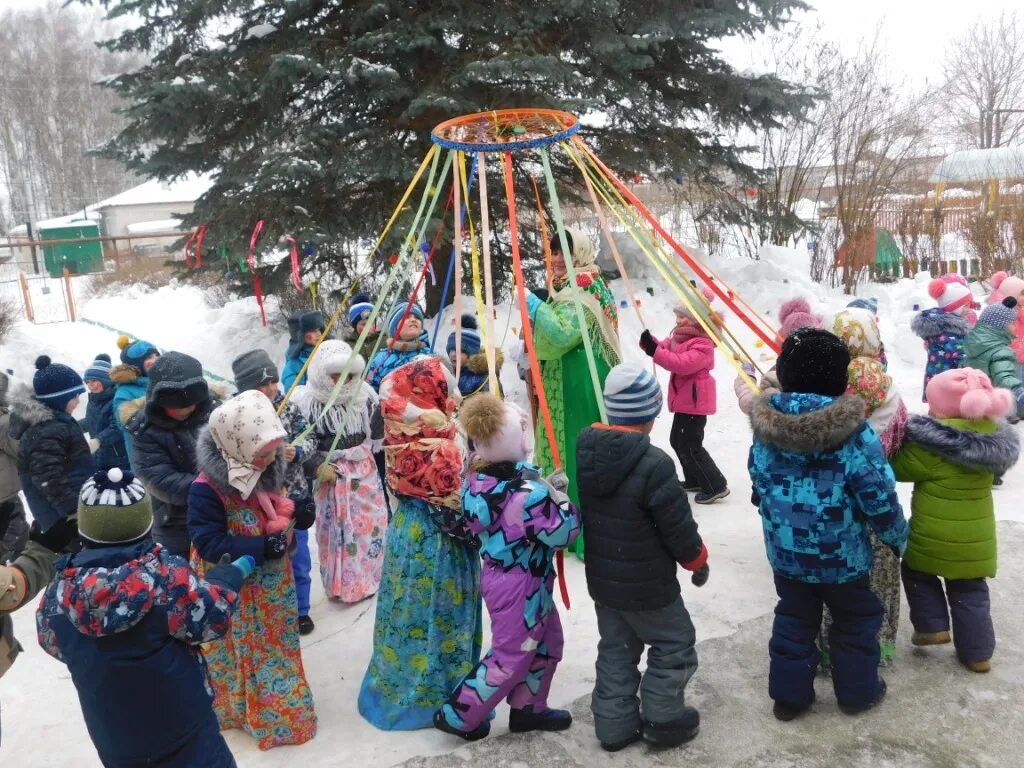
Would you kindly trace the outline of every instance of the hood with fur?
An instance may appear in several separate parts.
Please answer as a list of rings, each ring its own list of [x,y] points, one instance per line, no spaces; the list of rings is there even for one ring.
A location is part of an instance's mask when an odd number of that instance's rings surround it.
[[[196,447],[196,466],[206,476],[207,480],[223,494],[230,495],[239,493],[230,485],[228,466],[227,462],[216,445],[208,427],[204,426],[199,434]],[[284,458],[284,445],[278,448],[276,462],[261,474],[255,489],[278,495],[284,485],[287,463]]]
[[[57,418],[58,412],[36,399],[31,389],[24,384],[20,384],[10,393],[9,404],[11,417],[10,426],[10,434],[15,440],[20,440],[28,429],[37,425]]]
[[[970,469],[989,471],[998,476],[1003,474],[1017,462],[1020,450],[1020,439],[1015,429],[1005,422],[998,422],[994,432],[977,431],[980,425],[984,425],[986,421],[976,422],[959,419],[938,420],[927,416],[915,415],[910,418],[907,425],[906,439],[918,444],[953,464]]]
[[[478,375],[488,375],[488,370],[486,352],[482,351],[469,356],[465,367],[471,372]],[[495,349],[495,368],[496,372],[500,370],[504,362],[504,357],[503,352],[499,349]]]
[[[943,335],[966,337],[970,330],[966,319],[958,315],[948,313],[940,308],[934,308],[923,311],[914,317],[911,324],[912,331],[921,338],[926,339],[937,337]]]
[[[806,454],[836,450],[865,424],[865,403],[860,397],[846,394],[837,398],[801,393],[780,393],[756,398],[751,410],[750,419],[755,439],[782,450]]]
[[[135,383],[141,378],[143,378],[138,369],[129,365],[121,364],[114,366],[111,370],[110,375],[111,381],[117,384],[130,384]]]

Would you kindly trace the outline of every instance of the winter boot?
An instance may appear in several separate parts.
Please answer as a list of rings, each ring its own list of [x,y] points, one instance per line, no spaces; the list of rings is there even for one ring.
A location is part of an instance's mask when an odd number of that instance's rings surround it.
[[[642,740],[643,736],[642,730],[637,730],[624,739],[616,742],[600,742],[601,748],[608,752],[617,752],[637,742]]]
[[[667,748],[676,747],[693,739],[698,735],[700,719],[699,714],[695,709],[687,706],[683,718],[663,723],[654,723],[650,721],[644,721],[642,731],[644,740],[654,746]]]
[[[488,735],[490,730],[490,724],[489,720],[484,720],[478,727],[471,731],[463,731],[451,725],[447,720],[442,710],[435,711],[433,719],[433,724],[435,728],[442,731],[459,737],[469,742],[476,741],[482,739]]]
[[[887,690],[886,681],[880,678],[880,691],[874,700],[866,704],[858,705],[848,705],[841,702],[838,704],[840,710],[847,715],[856,715],[869,710],[877,706],[884,698]]]
[[[509,730],[514,733],[522,733],[532,731],[562,731],[568,729],[573,721],[571,714],[567,710],[548,709],[535,713],[531,704],[521,709],[511,708],[509,719]]]
[[[773,707],[773,714],[776,719],[783,722],[787,722],[791,721],[809,709],[809,707],[800,708],[781,701],[775,701]]]
[[[920,632],[914,631],[911,641],[914,646],[926,646],[947,644],[951,642],[951,637],[949,631],[929,632]]]
[[[730,495],[730,491],[727,487],[717,492],[701,492],[696,494],[693,501],[698,504],[711,504]]]
[[[315,630],[315,625],[312,619],[307,615],[305,616],[300,616],[298,622],[299,634],[303,636],[311,634]]]
[[[970,670],[976,673],[988,673],[991,669],[991,660],[979,660],[977,661],[965,661],[964,664]]]

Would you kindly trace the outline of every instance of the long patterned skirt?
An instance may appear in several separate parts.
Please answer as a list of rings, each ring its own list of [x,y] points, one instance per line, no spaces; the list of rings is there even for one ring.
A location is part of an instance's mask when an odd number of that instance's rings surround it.
[[[229,632],[221,639],[202,646],[214,695],[214,707],[221,729],[241,728],[258,740],[258,747],[264,750],[279,746],[305,743],[316,735],[317,724],[312,695],[304,675],[297,624],[295,587],[289,559],[285,557],[266,562],[245,580]],[[230,498],[225,502],[228,531],[235,535],[253,536],[262,535],[262,529],[254,512],[242,503],[235,503]],[[201,574],[211,565],[202,561],[193,549],[192,566]]]
[[[380,583],[384,560],[384,543],[388,520],[387,506],[374,458],[368,446],[361,445],[335,452],[331,463],[337,473],[337,480],[331,485],[318,484],[315,491],[317,514],[316,532],[319,550],[320,571],[327,597],[350,603],[358,602],[376,593]]]
[[[388,531],[386,559],[378,597],[373,654],[359,694],[359,711],[370,723],[383,730],[411,730],[431,727],[433,714],[479,660],[482,640],[482,609],[480,593],[480,561],[477,552],[440,533],[420,501],[401,496]]]

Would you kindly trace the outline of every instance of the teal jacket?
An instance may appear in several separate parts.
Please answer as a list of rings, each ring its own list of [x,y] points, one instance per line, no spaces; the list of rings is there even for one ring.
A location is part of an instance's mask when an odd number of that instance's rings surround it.
[[[980,323],[968,333],[965,347],[966,355],[963,366],[978,369],[987,374],[995,387],[1010,389],[1017,395],[1023,385],[1018,370],[1018,364],[1015,353],[1009,346],[1013,337],[1006,330],[989,325]]]

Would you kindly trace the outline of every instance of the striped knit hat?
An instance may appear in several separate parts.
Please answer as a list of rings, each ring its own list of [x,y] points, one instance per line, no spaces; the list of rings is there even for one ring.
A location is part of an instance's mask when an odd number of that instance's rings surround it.
[[[367,320],[372,312],[374,306],[369,295],[365,293],[357,293],[350,301],[348,316],[352,327],[356,328],[359,322]]]
[[[473,315],[465,314],[461,318],[461,352],[468,355],[474,355],[480,352],[482,343],[482,339],[478,330],[478,324],[476,319]],[[456,349],[456,335],[454,331],[449,336],[447,341],[446,348],[449,355]]]
[[[99,381],[106,387],[111,384],[110,374],[112,366],[111,359],[109,355],[101,353],[96,358],[85,370],[83,376],[83,380],[88,381]]]
[[[400,301],[391,310],[388,317],[388,330],[389,338],[393,339],[397,338],[399,324],[408,317],[417,317],[422,322],[425,318],[423,310],[416,304],[412,304],[411,309],[408,301]]]
[[[621,364],[614,367],[609,373],[604,386],[604,400],[609,423],[620,425],[641,425],[654,421],[662,409],[663,397],[657,381],[650,371],[645,368],[632,364]]]
[[[131,472],[115,467],[108,470],[96,472],[83,486],[79,497],[78,512],[78,530],[85,539],[98,544],[119,544],[134,541],[141,538],[150,532],[153,522],[151,502],[141,482]]]

